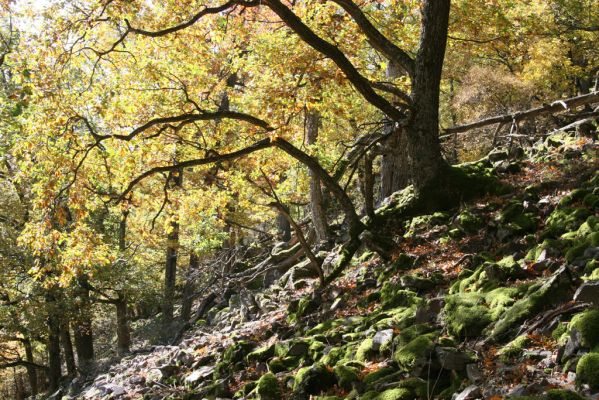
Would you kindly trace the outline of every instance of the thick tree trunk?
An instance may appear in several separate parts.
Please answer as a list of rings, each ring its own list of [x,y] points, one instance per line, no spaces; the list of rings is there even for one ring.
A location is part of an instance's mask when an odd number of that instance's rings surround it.
[[[323,198],[320,179],[316,176],[314,172],[310,170],[310,206],[311,216],[316,235],[317,242],[327,242],[330,238],[326,217],[326,213]],[[319,113],[315,111],[306,111],[305,120],[305,141],[307,145],[312,145],[316,143],[318,136],[321,119]]]
[[[291,238],[291,226],[286,218],[282,213],[278,213],[276,219],[276,224],[279,238],[281,241],[288,242]]]
[[[78,315],[73,322],[73,328],[75,347],[77,355],[79,370],[86,370],[94,361],[93,335],[91,315],[91,304],[89,296],[89,290],[81,287],[78,295],[80,303]]]
[[[195,252],[191,250],[189,260],[189,265],[187,273],[186,281],[183,292],[183,297],[182,301],[181,314],[180,318],[183,323],[187,322],[191,317],[191,312],[193,301],[193,296],[195,285],[195,274],[199,266],[199,258]]]
[[[31,341],[28,339],[23,340],[23,345],[25,350],[25,354],[26,360],[31,365],[27,365],[26,369],[27,371],[31,395],[34,396],[38,393],[38,379],[36,367],[32,365],[35,363]]]
[[[69,324],[68,320],[63,320],[60,325],[60,340],[62,347],[65,362],[67,369],[67,373],[70,378],[76,377],[76,369],[75,358],[70,333]]]
[[[48,388],[49,392],[53,392],[57,390],[59,386],[62,372],[61,369],[60,333],[60,323],[58,313],[56,309],[56,301],[53,295],[49,294],[46,296],[46,300],[48,307],[48,316],[47,320],[48,328],[48,341],[47,345],[48,355]]]
[[[406,187],[409,183],[410,172],[409,168],[407,152],[407,142],[405,132],[399,127],[395,126],[395,123],[389,122],[384,129],[386,134],[393,132],[390,137],[382,144],[384,149],[381,162],[381,173],[380,200],[381,201],[389,196],[393,193]],[[387,77],[391,79],[399,77],[403,72],[401,68],[395,63],[389,62],[386,72]]]
[[[116,309],[117,325],[117,353],[119,356],[123,356],[130,352],[130,335],[128,317],[127,302],[125,293],[119,292],[119,296],[115,304]]]
[[[179,230],[180,228],[178,222],[172,221],[170,225],[170,230],[167,236],[167,243],[165,269],[164,282],[163,315],[163,321],[164,333],[168,332],[173,320],[174,297],[175,293],[176,275],[177,264],[179,245]],[[174,187],[181,187],[182,183],[182,170],[173,173]]]
[[[439,100],[441,76],[447,38],[450,4],[450,0],[424,0],[422,6],[422,25],[419,50],[416,59],[415,75],[412,84],[413,113],[411,121],[406,128],[407,149],[411,175],[410,179],[417,192],[421,192],[433,186],[447,169],[447,165],[443,159],[439,138]],[[443,191],[441,186],[433,189]]]

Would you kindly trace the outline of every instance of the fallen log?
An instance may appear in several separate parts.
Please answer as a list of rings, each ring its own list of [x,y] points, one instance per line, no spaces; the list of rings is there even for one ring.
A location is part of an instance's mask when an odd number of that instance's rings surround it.
[[[534,117],[542,115],[555,113],[568,110],[574,107],[599,102],[599,92],[595,92],[561,100],[557,100],[549,104],[523,111],[520,111],[484,119],[470,123],[447,128],[442,131],[444,134],[440,136],[441,139],[446,138],[459,133],[463,133],[473,129],[485,127],[490,125],[499,124],[516,123]]]

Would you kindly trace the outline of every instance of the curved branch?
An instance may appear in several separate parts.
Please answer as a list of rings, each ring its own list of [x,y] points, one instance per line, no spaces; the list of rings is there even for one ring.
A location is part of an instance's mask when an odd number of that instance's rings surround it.
[[[81,117],[96,140],[101,141],[108,139],[116,139],[129,141],[151,128],[158,125],[179,122],[184,122],[189,123],[197,121],[201,121],[221,119],[231,119],[246,122],[259,127],[267,131],[275,130],[268,123],[263,120],[245,113],[230,111],[218,111],[214,112],[204,112],[199,114],[191,113],[187,113],[175,116],[155,118],[149,121],[127,134],[122,135],[118,134],[104,135],[99,134],[92,129],[88,119]]]
[[[387,115],[390,118],[395,121],[400,121],[406,118],[404,113],[392,105],[388,100],[376,93],[369,80],[364,77],[349,60],[343,52],[337,47],[319,36],[306,25],[302,21],[301,19],[279,0],[263,0],[262,3],[269,7],[275,14],[308,45],[314,49],[332,60],[341,70],[356,89],[367,101]]]
[[[388,59],[397,62],[407,72],[410,77],[414,77],[415,65],[414,61],[410,55],[393,43],[380,32],[369,20],[360,7],[350,0],[331,0],[346,11],[350,15],[361,30],[366,36],[370,45],[376,50],[382,54]]]
[[[167,35],[187,28],[193,25],[205,15],[213,14],[217,14],[241,3],[238,1],[231,0],[217,7],[206,7],[186,21],[177,25],[157,31],[150,31],[132,27],[127,19],[124,20],[127,26],[127,32],[150,37],[158,37]],[[257,5],[257,2],[245,2],[241,5],[248,6]]]

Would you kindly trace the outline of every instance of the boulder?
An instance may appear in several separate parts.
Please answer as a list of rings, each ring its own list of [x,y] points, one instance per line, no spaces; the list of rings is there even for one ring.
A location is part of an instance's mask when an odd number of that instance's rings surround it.
[[[208,377],[214,373],[215,367],[213,366],[205,366],[195,370],[189,375],[184,379],[185,384],[193,386],[200,381]]]
[[[311,366],[305,367],[300,369],[295,376],[293,390],[296,398],[307,398],[311,395],[317,395],[321,392],[330,388],[337,383],[337,379],[334,373],[328,369],[322,364],[316,363]]]
[[[580,302],[591,303],[596,306],[599,306],[599,281],[591,281],[583,284],[577,290],[574,295],[574,300]]]
[[[477,399],[482,398],[482,395],[480,387],[476,385],[471,385],[467,387],[455,397],[455,400],[473,400]]]
[[[462,371],[467,367],[465,366],[473,361],[471,357],[467,354],[456,349],[452,347],[444,347],[438,346],[434,349],[440,364],[443,369],[449,370]]]
[[[393,339],[393,329],[382,330],[377,332],[374,336],[372,340],[372,348],[374,351],[378,351],[388,345]]]

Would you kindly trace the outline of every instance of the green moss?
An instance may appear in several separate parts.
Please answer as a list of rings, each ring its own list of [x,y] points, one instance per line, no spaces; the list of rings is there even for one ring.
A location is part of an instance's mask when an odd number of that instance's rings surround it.
[[[427,362],[432,351],[433,351],[438,334],[436,333],[431,333],[422,335],[414,339],[404,346],[398,349],[394,355],[394,359],[402,369],[408,370],[415,366],[418,366]]]
[[[274,344],[269,346],[265,346],[253,351],[248,354],[246,358],[248,362],[263,362],[274,356]]]
[[[302,368],[296,373],[293,388],[294,392],[307,396],[308,395],[316,395],[325,390],[331,387],[337,383],[334,373],[328,369],[322,363],[316,363],[311,366]]]
[[[570,329],[575,328],[581,335],[582,341],[581,339],[582,345],[588,348],[593,348],[599,344],[599,309],[590,309],[574,316],[568,327]]]
[[[263,375],[258,381],[256,386],[255,391],[259,396],[260,399],[269,400],[277,400],[281,398],[281,393],[279,387],[279,383],[275,375],[269,372]]]
[[[359,382],[359,372],[357,368],[347,366],[343,365],[339,365],[334,368],[334,373],[337,379],[338,385],[345,390],[351,390],[353,382]]]
[[[481,217],[474,214],[468,210],[464,210],[457,216],[456,220],[460,227],[467,233],[475,233],[484,226],[484,221]]]
[[[389,389],[382,392],[376,397],[376,400],[413,400],[414,397],[410,390],[403,388],[396,388],[394,389]]]
[[[337,364],[341,359],[343,359],[346,353],[346,349],[342,347],[335,347],[330,349],[328,353],[323,356],[320,361],[324,364],[329,366],[333,366]]]
[[[363,381],[363,383],[367,385],[371,385],[373,384],[377,381],[384,377],[394,373],[397,371],[393,368],[389,367],[384,367],[372,372],[371,372],[364,376]]]
[[[505,335],[518,324],[530,316],[552,305],[569,298],[571,281],[570,274],[566,268],[562,267],[551,277],[541,284],[529,287],[526,295],[521,299],[514,303],[495,324],[491,333],[491,337],[495,340],[499,339]]]
[[[579,226],[589,215],[589,211],[583,208],[557,207],[550,215],[545,222],[547,231],[552,234],[558,236],[568,231],[575,231]]]
[[[358,347],[356,351],[356,354],[355,359],[359,361],[368,361],[369,359],[375,352],[373,349],[373,340],[374,339],[370,338],[362,341]]]
[[[312,299],[309,297],[302,297],[299,302],[298,304],[298,308],[296,314],[297,317],[301,317],[305,316],[314,312],[318,309],[319,304],[316,300]]]
[[[530,339],[525,335],[521,335],[505,346],[498,353],[502,361],[508,361],[509,359],[521,356],[526,346],[530,345]]]
[[[599,389],[599,353],[589,353],[582,356],[577,365],[576,372],[576,380],[579,385],[585,383],[590,386],[593,391]]]
[[[395,284],[390,282],[385,282],[382,287],[380,291],[380,296],[382,303],[383,310],[384,309],[399,307],[407,307],[415,303],[417,299],[416,293],[408,290],[403,290],[400,285]]]
[[[490,310],[485,304],[485,299],[484,295],[476,293],[461,293],[454,295],[450,295],[446,297],[446,304],[444,308],[444,317],[447,328],[450,334],[459,338],[465,338],[478,336],[492,321]]]
[[[285,357],[283,358],[279,357],[275,357],[269,361],[267,365],[268,365],[269,370],[275,373],[283,372],[292,370],[296,368],[300,364],[301,358],[299,357]]]
[[[249,352],[254,348],[254,344],[248,341],[242,340],[227,348],[223,354],[222,360],[223,362],[231,365],[236,363],[242,361]]]

